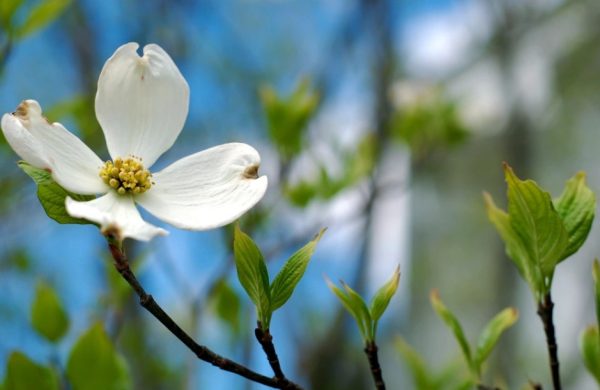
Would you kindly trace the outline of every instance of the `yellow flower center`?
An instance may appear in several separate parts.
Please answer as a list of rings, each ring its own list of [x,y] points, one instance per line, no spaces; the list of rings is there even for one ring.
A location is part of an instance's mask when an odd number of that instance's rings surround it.
[[[132,194],[140,194],[150,189],[153,183],[151,172],[144,168],[140,158],[132,157],[125,159],[118,158],[114,161],[107,161],[101,169],[99,175],[105,183],[115,190],[119,195]]]

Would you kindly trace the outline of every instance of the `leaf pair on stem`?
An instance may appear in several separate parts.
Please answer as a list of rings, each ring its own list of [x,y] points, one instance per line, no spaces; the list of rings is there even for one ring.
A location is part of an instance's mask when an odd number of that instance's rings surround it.
[[[256,307],[258,322],[258,326],[255,330],[255,336],[265,353],[276,379],[283,389],[300,389],[300,387],[286,378],[281,367],[269,329],[273,312],[280,308],[288,301],[297,285],[303,276],[317,244],[326,230],[322,229],[309,243],[290,256],[271,284],[264,258],[259,248],[249,236],[241,231],[237,223],[234,230],[234,253],[235,263],[239,280],[248,295]]]
[[[378,390],[385,390],[385,385],[378,359],[378,348],[375,340],[379,320],[387,308],[391,299],[397,290],[399,284],[400,274],[399,266],[397,267],[391,277],[376,293],[372,299],[370,306],[368,307],[364,299],[354,290],[342,281],[343,290],[336,286],[328,279],[326,281],[333,293],[338,297],[342,304],[355,320],[365,344],[364,353],[365,351],[370,366],[372,375],[375,385]]]
[[[339,288],[329,280],[326,280],[329,287],[332,291],[339,299],[348,312],[352,315],[356,322],[364,342],[367,344],[375,341],[378,322],[381,317],[387,308],[391,299],[395,293],[399,285],[400,273],[399,267],[397,267],[392,276],[376,293],[373,298],[369,307],[364,300],[358,293],[345,283],[341,282],[343,289]]]
[[[596,205],[595,194],[586,186],[584,173],[580,172],[568,181],[562,195],[555,200],[532,180],[520,180],[509,165],[504,163],[505,176],[508,187],[508,213],[496,207],[489,193],[484,194],[489,219],[495,226],[506,245],[506,252],[517,267],[521,275],[527,282],[535,298],[538,308],[537,312],[543,323],[546,336],[553,385],[556,390],[561,389],[558,355],[553,318],[553,304],[551,296],[551,287],[556,266],[561,262],[579,250],[587,238],[594,218]]]
[[[303,276],[317,244],[326,230],[321,230],[311,241],[292,255],[271,283],[264,258],[256,243],[236,225],[234,233],[234,257],[239,281],[254,304],[256,308],[260,328],[264,330],[269,329],[272,314],[289,300],[295,288]]]
[[[587,238],[594,218],[596,201],[594,194],[586,185],[584,172],[580,172],[567,181],[565,189],[559,198],[552,200],[550,194],[542,189],[532,180],[520,180],[509,165],[504,164],[505,179],[508,185],[508,213],[497,207],[488,193],[484,193],[488,216],[505,243],[507,254],[515,264],[532,291],[537,303],[541,302],[550,291],[553,277],[556,266],[579,249]]]
[[[490,320],[481,333],[476,346],[472,348],[467,340],[462,327],[455,315],[445,306],[441,299],[437,290],[433,290],[430,296],[430,300],[433,308],[443,321],[450,328],[460,347],[465,361],[469,369],[473,383],[480,383],[482,378],[482,369],[483,365],[496,345],[503,332],[516,323],[518,319],[518,311],[513,308],[507,308],[503,310]]]

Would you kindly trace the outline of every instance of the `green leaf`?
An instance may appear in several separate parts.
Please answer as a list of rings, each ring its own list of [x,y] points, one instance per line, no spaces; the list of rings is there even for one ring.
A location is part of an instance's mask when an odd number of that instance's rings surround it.
[[[218,317],[227,324],[229,325],[234,335],[239,336],[241,329],[241,320],[240,316],[241,304],[238,294],[234,291],[226,280],[222,279],[216,283],[215,287],[211,293],[211,303]]]
[[[577,251],[583,244],[588,236],[594,218],[596,205],[595,195],[592,191],[586,184],[586,177],[584,172],[579,172],[572,178],[568,180],[565,188],[562,194],[554,203],[556,210],[561,218],[568,235],[568,244],[562,256],[562,261]]]
[[[425,89],[412,91],[411,95],[418,95],[409,101],[403,101],[401,107],[392,114],[390,130],[393,137],[409,146],[414,159],[421,160],[435,152],[441,151],[460,144],[469,136],[469,131],[461,117],[458,103],[444,96],[443,90],[434,86]]]
[[[25,161],[20,161],[16,164],[29,176],[30,176],[37,185],[42,185],[54,183],[52,176],[51,178],[51,173],[43,169],[35,167],[31,165]]]
[[[285,184],[283,190],[284,194],[293,205],[300,207],[305,207],[320,194],[316,184],[305,180],[303,180],[293,185]]]
[[[506,252],[508,256],[517,267],[521,275],[528,283],[534,294],[544,289],[544,280],[540,268],[528,261],[528,256],[521,239],[514,230],[510,222],[509,215],[504,211],[498,208],[494,203],[491,197],[488,193],[484,193],[484,198],[489,219],[495,226],[505,244]]]
[[[580,340],[580,347],[585,365],[588,370],[600,385],[600,334],[598,326],[590,326],[583,333]]]
[[[435,380],[431,377],[430,370],[416,350],[409,345],[402,337],[398,336],[395,340],[394,344],[396,348],[400,353],[407,364],[413,379],[413,388],[417,390],[438,390],[440,387],[436,385]]]
[[[70,353],[67,364],[66,373],[73,390],[124,390],[131,389],[132,385],[127,367],[123,358],[118,354],[110,340],[100,324],[95,324],[84,334],[80,338],[75,344]]]
[[[354,290],[350,286],[343,282],[341,282],[343,287],[347,294],[350,300],[352,305],[358,313],[362,320],[367,330],[367,342],[374,341],[375,337],[373,331],[373,324],[371,316],[368,308],[363,298]]]
[[[29,255],[25,249],[21,247],[15,247],[6,254],[4,260],[4,264],[0,263],[0,270],[5,266],[7,266],[22,273],[26,273],[30,270],[31,266],[31,261]]]
[[[514,324],[518,319],[518,311],[513,308],[506,308],[492,319],[486,326],[480,335],[477,346],[474,358],[474,363],[478,372],[481,372],[481,366],[485,361],[497,343],[503,332]]]
[[[271,295],[271,311],[274,311],[283,306],[291,296],[296,286],[300,281],[313,254],[317,244],[320,240],[326,229],[322,229],[313,239],[289,258],[274,280],[270,287]]]
[[[7,32],[11,30],[12,25],[11,21],[13,16],[17,10],[22,6],[23,0],[2,0],[0,3],[0,27]]]
[[[363,138],[358,140],[356,150],[347,153],[343,156],[345,162],[344,166],[347,170],[344,175],[342,189],[345,187],[356,183],[372,173],[375,168],[379,152],[377,136],[373,133],[368,133],[363,136]]]
[[[459,345],[469,368],[471,369],[473,365],[470,348],[461,326],[459,322],[452,312],[444,305],[440,298],[437,290],[433,290],[430,295],[430,300],[433,308],[440,317],[453,333]]]
[[[52,287],[44,283],[39,283],[36,290],[36,295],[31,308],[31,319],[33,328],[39,333],[51,342],[57,342],[64,336],[68,329],[69,325],[69,319],[58,296]]]
[[[238,279],[248,295],[256,307],[261,326],[268,330],[272,310],[270,303],[271,299],[270,295],[269,276],[263,256],[258,247],[251,238],[240,230],[239,225],[236,224],[234,231],[234,255]]]
[[[460,384],[455,387],[456,390],[471,390],[474,388],[475,384],[475,383],[472,379],[468,378],[468,379],[463,380]]]
[[[285,183],[283,190],[284,194],[294,206],[304,207],[312,201],[317,199],[328,200],[339,194],[343,190],[352,186],[373,172],[378,153],[376,137],[371,132],[359,140],[356,147],[350,150],[340,152],[336,158],[342,162],[343,172],[334,176],[329,173],[327,168],[327,164],[320,165],[318,171],[318,176],[308,179],[303,179],[293,184]]]
[[[8,359],[7,366],[6,376],[4,384],[4,390],[59,390],[59,383],[56,374],[49,368],[38,364],[32,361],[26,356],[20,352],[13,352]]]
[[[371,336],[372,322],[366,305],[360,296],[349,287],[343,283],[345,290],[343,290],[334,285],[330,280],[326,278],[326,283],[333,293],[338,297],[342,304],[355,320],[364,341],[367,342],[373,340]],[[349,294],[351,290],[354,294]]]
[[[511,225],[516,233],[520,237],[528,256],[527,260],[540,268],[544,278],[551,279],[556,265],[562,258],[568,244],[568,235],[561,218],[554,208],[550,195],[544,191],[532,180],[521,181],[509,166],[504,164],[505,176],[508,186],[508,212]],[[545,293],[545,291],[538,291],[538,293]]]
[[[27,17],[21,26],[17,27],[15,35],[17,38],[21,39],[34,32],[41,29],[58,18],[71,2],[71,0],[42,0],[31,12]]]
[[[34,167],[25,161],[21,161],[17,164],[22,170],[34,180],[38,187],[37,192],[38,198],[47,215],[52,219],[61,224],[94,224],[84,219],[71,217],[67,212],[65,206],[65,200],[67,196],[79,201],[85,201],[94,199],[94,196],[89,196],[74,194],[66,190],[54,181],[50,173],[43,169]]]
[[[378,321],[388,306],[391,299],[397,290],[399,284],[400,276],[400,270],[398,266],[395,270],[392,276],[389,281],[384,284],[376,293],[373,298],[371,302],[370,311],[371,317],[375,323]]]
[[[587,199],[587,195],[573,195],[573,193],[588,193],[581,186],[581,179],[576,179],[568,185],[567,193],[561,202],[565,215],[570,215],[568,219],[573,233],[573,247],[569,248],[569,235],[561,217],[556,210],[548,193],[544,191],[532,180],[523,181],[518,178],[510,167],[505,162],[504,167],[506,181],[508,185],[508,213],[497,208],[489,195],[484,194],[489,218],[495,225],[506,245],[506,251],[518,268],[521,274],[525,278],[538,301],[550,290],[555,267],[581,240],[583,228],[577,227],[579,219],[567,209],[580,209],[569,205],[574,203],[568,200],[572,198]],[[575,203],[588,204],[587,200]]]
[[[312,117],[318,105],[319,97],[317,93],[311,89],[308,80],[302,80],[290,96],[282,98],[277,96],[276,92],[270,87],[262,87],[259,92],[263,107],[266,115],[269,134],[274,144],[277,148],[282,158],[287,161],[299,154],[303,146],[305,130],[309,121]]]
[[[600,328],[600,262],[595,258],[592,269],[592,274],[594,282],[595,288],[595,298],[596,316],[597,324]]]

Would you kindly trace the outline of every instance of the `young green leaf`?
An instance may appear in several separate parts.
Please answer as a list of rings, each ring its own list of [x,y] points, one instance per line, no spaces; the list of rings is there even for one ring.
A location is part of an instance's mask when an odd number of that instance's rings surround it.
[[[554,208],[550,195],[544,191],[532,180],[521,181],[514,173],[511,167],[505,164],[504,168],[506,181],[508,185],[508,212],[511,225],[521,239],[528,256],[527,260],[540,268],[544,278],[551,279],[556,265],[562,258],[568,244],[568,235],[561,218]],[[538,291],[538,293],[545,293],[545,291]]]
[[[474,357],[474,364],[477,371],[481,373],[481,366],[485,361],[497,343],[503,332],[514,324],[518,319],[518,311],[513,308],[507,308],[494,317],[486,326],[480,335]]]
[[[374,341],[375,337],[373,331],[373,324],[371,316],[368,308],[363,298],[354,290],[348,285],[342,281],[341,283],[348,296],[350,300],[352,305],[358,313],[367,330],[367,342]]]
[[[399,265],[395,270],[392,276],[389,281],[382,286],[376,293],[371,301],[370,312],[372,320],[376,323],[380,318],[386,309],[391,299],[395,293],[399,285],[400,273]]]
[[[82,219],[71,217],[67,212],[65,206],[65,198],[68,196],[76,200],[82,201],[94,199],[94,196],[89,196],[74,194],[67,191],[54,181],[50,173],[43,169],[34,167],[24,161],[20,161],[18,165],[25,173],[31,177],[38,186],[37,191],[38,198],[47,215],[52,219],[61,224],[92,224],[92,222]]]
[[[84,334],[80,338],[75,344],[70,353],[67,364],[66,373],[73,390],[125,390],[133,388],[127,367],[123,358],[118,354],[110,340],[100,324],[95,324]]]
[[[268,329],[271,315],[271,302],[269,280],[269,276],[263,256],[258,247],[251,238],[240,230],[239,225],[236,225],[234,229],[234,256],[238,278],[243,287],[257,309],[258,316],[262,326]]]
[[[461,326],[459,322],[452,312],[448,309],[446,307],[441,300],[437,290],[432,290],[430,296],[430,300],[433,308],[453,333],[460,347],[469,368],[473,367],[470,348]]]
[[[312,256],[317,244],[326,230],[322,229],[313,239],[289,258],[274,280],[270,287],[271,295],[271,311],[275,311],[284,304],[291,296],[296,286],[301,279]]]
[[[593,263],[592,272],[595,288],[595,300],[596,314],[597,326],[600,327],[600,262],[596,258]]]
[[[51,342],[57,342],[64,336],[69,326],[69,322],[68,317],[58,296],[52,287],[44,283],[39,283],[36,290],[36,295],[31,308],[31,319],[33,328],[39,333]]]
[[[568,244],[562,256],[562,261],[577,251],[584,243],[589,233],[595,215],[596,201],[595,196],[591,189],[586,185],[586,177],[584,172],[579,172],[572,178],[568,180],[565,189],[560,197],[554,203],[556,209],[562,220],[568,235]]]
[[[15,34],[17,38],[21,39],[34,32],[44,27],[59,17],[62,13],[70,4],[72,0],[43,0],[38,4],[37,4],[29,14],[23,24],[17,28]]]
[[[57,376],[50,368],[39,365],[20,352],[13,352],[10,356],[7,363],[6,377],[4,384],[4,390],[59,390],[59,384]]]
[[[340,300],[342,304],[355,320],[357,324],[362,337],[365,342],[372,340],[370,337],[371,322],[369,313],[364,302],[359,296],[359,300],[350,296],[348,292],[341,289],[334,285],[330,280],[326,278],[326,283],[331,290]]]
[[[51,176],[51,173],[43,169],[35,167],[24,161],[19,161],[17,164],[26,174],[32,178],[35,183],[39,185],[44,184],[50,184],[54,182]]]
[[[580,347],[585,365],[588,370],[600,385],[600,334],[598,326],[590,326],[583,333],[580,340]]]
[[[540,268],[535,264],[528,260],[528,254],[522,241],[511,225],[509,215],[504,211],[498,208],[493,201],[492,196],[488,193],[484,192],[484,199],[489,220],[493,223],[505,244],[507,255],[517,267],[522,277],[526,280],[533,292],[543,291],[544,285],[544,280]]]
[[[12,18],[16,11],[19,9],[23,2],[23,0],[2,0],[0,3],[0,28],[7,32],[12,28]]]
[[[307,125],[317,107],[319,100],[318,94],[310,88],[310,84],[307,80],[303,80],[297,86],[291,95],[283,98],[279,97],[271,87],[262,87],[259,92],[262,104],[266,115],[269,134],[273,142],[284,160],[288,160],[297,155],[302,149],[304,140],[304,136]]]
[[[447,149],[463,142],[471,133],[461,118],[458,103],[446,97],[444,91],[436,87],[420,88],[414,99],[402,99],[402,107],[392,115],[390,128],[392,136],[397,140],[408,145],[415,159],[420,160],[437,151]]]
[[[396,348],[400,353],[408,366],[412,376],[414,389],[419,390],[436,390],[440,388],[435,382],[435,380],[431,377],[430,370],[416,350],[409,345],[402,337],[398,336],[395,340],[394,344]]]

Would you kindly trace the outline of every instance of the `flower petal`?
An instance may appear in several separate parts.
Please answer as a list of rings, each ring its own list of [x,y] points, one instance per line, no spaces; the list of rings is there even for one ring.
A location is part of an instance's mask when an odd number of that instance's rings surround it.
[[[66,208],[68,213],[72,216],[78,218],[83,218],[96,223],[100,224],[103,232],[109,229],[115,229],[122,239],[129,237],[137,240],[148,241],[157,235],[167,235],[168,232],[144,221],[136,208],[134,203],[131,197],[117,195],[115,192],[111,191],[103,196],[90,201],[82,202],[76,201],[69,197],[66,198]]]
[[[94,194],[106,192],[108,188],[99,176],[99,171],[103,164],[99,157],[78,138],[67,130],[59,123],[50,124],[42,115],[41,107],[36,100],[26,100],[21,103],[14,114],[4,116],[2,122],[4,132],[11,145],[20,156],[34,166],[50,169],[55,180],[66,189],[78,194]]]
[[[96,114],[105,134],[108,149],[113,159],[130,155],[141,157],[146,168],[150,167],[175,141],[183,126],[188,112],[189,96],[189,86],[170,57],[164,50],[155,44],[144,46],[144,54],[141,58],[137,53],[139,45],[135,43],[129,43],[120,47],[105,64],[99,79],[96,100]]]
[[[260,161],[259,153],[251,146],[240,143],[230,143],[208,149],[181,159],[158,173],[153,174],[154,184],[151,189],[135,198],[138,203],[159,218],[179,228],[194,230],[205,230],[222,226],[234,221],[257,203],[263,196],[267,187],[267,180],[265,176],[259,178],[257,174]]]
[[[49,169],[50,165],[47,160],[41,144],[22,124],[18,118],[13,114],[4,114],[2,118],[1,125],[2,130],[7,141],[12,148],[21,158],[37,168],[42,168]]]

